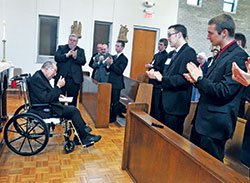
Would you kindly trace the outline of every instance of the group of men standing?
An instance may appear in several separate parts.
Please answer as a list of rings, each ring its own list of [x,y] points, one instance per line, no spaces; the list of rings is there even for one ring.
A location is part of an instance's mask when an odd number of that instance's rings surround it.
[[[247,59],[248,55],[243,49],[239,47],[234,38],[235,30],[235,24],[231,16],[225,14],[221,14],[209,20],[208,25],[208,30],[207,39],[211,42],[213,46],[220,46],[221,50],[211,60],[208,66],[207,72],[205,76],[196,58],[196,53],[194,49],[189,46],[185,40],[187,33],[185,26],[180,24],[173,25],[168,28],[168,41],[171,47],[175,50],[170,52],[164,62],[156,59],[158,54],[155,55],[150,67],[145,66],[150,69],[146,72],[154,86],[153,91],[152,110],[151,115],[176,132],[182,135],[184,122],[190,108],[192,89],[193,85],[200,91],[200,97],[192,123],[193,125],[190,140],[195,144],[203,149],[210,154],[222,162],[224,157],[225,144],[228,139],[232,138],[236,124],[240,103],[244,88],[240,83],[232,79],[232,63],[235,62],[241,69],[246,70],[245,63]],[[160,64],[163,69],[159,70],[154,68],[154,64]],[[158,95],[157,100],[158,104],[156,104],[154,95]],[[159,45],[162,41],[162,40],[159,41]]]
[[[149,69],[146,72],[149,78],[149,83],[153,84],[152,105],[151,115],[182,136],[184,121],[189,112],[193,85],[200,91],[200,97],[192,123],[193,125],[190,140],[197,145],[221,161],[223,161],[225,145],[226,141],[233,136],[242,95],[244,88],[241,84],[232,78],[232,63],[235,62],[239,68],[245,71],[246,69],[245,65],[248,55],[243,49],[238,46],[234,38],[235,30],[235,24],[231,16],[225,14],[221,14],[209,20],[207,39],[211,42],[213,46],[220,46],[221,50],[211,59],[205,76],[197,61],[196,53],[194,49],[190,47],[186,41],[187,35],[187,30],[185,26],[180,24],[173,25],[168,28],[167,39],[160,39],[158,45],[159,52],[155,54],[151,63],[144,66]],[[77,46],[78,39],[76,35],[70,35],[68,44],[63,46],[59,46],[55,56],[57,67],[49,65],[47,69],[45,66],[40,74],[49,72],[53,74],[46,74],[52,77],[56,74],[51,71],[58,69],[57,74],[55,77],[55,87],[58,93],[66,94],[74,98],[70,104],[76,106],[79,89],[83,79],[82,67],[86,62],[84,50]],[[112,84],[111,105],[110,122],[114,122],[119,111],[119,104],[120,92],[124,88],[123,73],[128,63],[126,56],[122,53],[125,46],[125,42],[117,40],[115,47],[117,54],[113,56],[108,53],[108,48],[107,44],[97,44],[97,53],[92,56],[89,66],[94,69],[92,77],[100,82],[107,82]],[[92,135],[87,138],[96,142],[102,137]],[[169,53],[165,52],[168,44],[175,49]],[[82,132],[85,138],[89,133]]]
[[[106,44],[97,43],[97,53],[92,56],[89,66],[93,68],[92,78],[99,82],[107,82],[112,84],[111,102],[110,121],[111,123],[116,121],[116,117],[119,112],[119,101],[121,89],[125,87],[123,79],[123,73],[127,65],[128,61],[127,57],[122,53],[125,47],[125,43],[119,40],[116,42],[115,49],[117,54],[112,56],[109,52],[108,45]],[[67,92],[67,96],[73,97],[73,102],[68,104],[76,106],[77,102],[77,98],[80,86],[83,81],[83,76],[82,67],[86,62],[84,50],[77,46],[78,39],[76,35],[72,34],[69,38],[68,44],[63,46],[59,46],[55,56],[55,60],[57,63],[58,70],[55,79],[56,84],[58,80],[61,77],[65,78],[66,82],[65,86],[62,89],[62,93],[64,96]]]

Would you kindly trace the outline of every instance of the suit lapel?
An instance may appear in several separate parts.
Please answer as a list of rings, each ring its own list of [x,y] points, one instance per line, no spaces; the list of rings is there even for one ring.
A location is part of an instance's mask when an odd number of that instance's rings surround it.
[[[42,78],[47,84],[48,87],[52,89],[52,87],[49,81],[44,75],[41,70],[39,72]]]
[[[186,42],[176,54],[173,59],[172,59],[170,63],[167,67],[165,71],[166,72],[168,73],[169,69],[170,71],[172,67],[173,68],[178,62],[179,58],[179,56],[181,53],[188,45]],[[175,51],[172,51],[169,58],[171,58],[173,56],[174,52]]]
[[[224,58],[230,54],[235,48],[237,45],[237,43],[234,43],[228,47],[219,57],[220,58],[216,57],[219,59],[214,59],[216,60],[212,61],[216,63],[212,63],[212,65],[208,68],[207,75],[206,77],[210,77],[209,76],[219,63],[224,62]]]

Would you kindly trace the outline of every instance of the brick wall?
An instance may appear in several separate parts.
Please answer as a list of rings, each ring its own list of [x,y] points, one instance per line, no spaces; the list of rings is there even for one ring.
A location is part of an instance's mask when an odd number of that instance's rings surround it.
[[[190,46],[194,48],[197,53],[202,51],[206,53],[207,57],[208,56],[212,55],[209,49],[211,45],[209,40],[206,39],[207,33],[207,24],[209,19],[223,12],[223,0],[202,0],[202,5],[199,7],[187,5],[186,0],[179,0],[179,6],[177,22],[186,26],[187,28]],[[250,54],[250,15],[249,11],[250,7],[250,0],[239,0],[237,9],[235,13],[229,13],[233,18],[236,24],[236,32],[240,32],[246,35],[247,41],[247,47],[246,51]]]

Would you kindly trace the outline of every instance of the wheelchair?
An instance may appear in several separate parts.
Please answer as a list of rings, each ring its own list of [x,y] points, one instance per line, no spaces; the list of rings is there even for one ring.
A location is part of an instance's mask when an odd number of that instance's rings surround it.
[[[14,152],[19,155],[26,156],[31,156],[39,153],[47,146],[50,137],[61,135],[65,137],[65,141],[63,149],[65,153],[69,153],[73,152],[75,148],[75,144],[73,140],[69,140],[73,130],[79,140],[79,137],[71,121],[57,116],[53,116],[49,118],[45,119],[42,118],[38,115],[31,111],[37,107],[47,109],[49,109],[49,104],[31,104],[30,99],[28,86],[28,82],[31,75],[29,74],[20,74],[22,75],[14,76],[11,80],[17,81],[20,85],[23,92],[24,104],[19,107],[15,112],[13,116],[6,124],[4,130],[4,139],[8,148]],[[55,128],[58,124],[63,125],[64,133],[58,134],[54,132]],[[87,147],[93,145],[93,143],[83,145],[83,147]]]

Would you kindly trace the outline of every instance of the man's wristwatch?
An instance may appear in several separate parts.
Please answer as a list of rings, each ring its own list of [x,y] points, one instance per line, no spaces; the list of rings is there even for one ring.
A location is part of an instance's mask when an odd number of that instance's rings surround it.
[[[203,76],[199,76],[197,79],[197,82],[201,81],[203,78]]]

